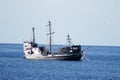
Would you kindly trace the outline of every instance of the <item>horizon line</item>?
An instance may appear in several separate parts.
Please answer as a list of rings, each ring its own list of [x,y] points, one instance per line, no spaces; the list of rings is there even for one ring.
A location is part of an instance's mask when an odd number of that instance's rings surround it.
[[[89,45],[85,44],[79,44],[77,45],[86,46],[102,46],[115,47],[120,47],[120,45],[99,45],[91,44],[93,45],[89,44],[91,45],[87,44]],[[22,45],[24,43],[16,43],[10,42],[12,43],[8,42],[4,43],[5,42],[1,43],[0,41],[0,44],[18,44]],[[66,44],[52,44],[55,45],[68,45]],[[40,44],[43,45],[48,45],[50,44],[42,43]],[[77,44],[73,44],[71,45],[75,45]],[[38,44],[40,45],[39,42]]]

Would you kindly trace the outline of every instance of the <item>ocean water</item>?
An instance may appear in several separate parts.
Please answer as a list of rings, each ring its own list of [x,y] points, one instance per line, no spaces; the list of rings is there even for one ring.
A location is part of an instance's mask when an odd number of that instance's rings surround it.
[[[22,45],[20,44],[0,44],[0,80],[120,80],[120,47],[108,46],[91,46],[88,51],[83,61],[68,61],[50,60],[27,60],[23,58],[24,53],[23,55]],[[82,50],[83,50],[88,46],[82,46]],[[60,47],[58,46],[53,46],[56,47]]]

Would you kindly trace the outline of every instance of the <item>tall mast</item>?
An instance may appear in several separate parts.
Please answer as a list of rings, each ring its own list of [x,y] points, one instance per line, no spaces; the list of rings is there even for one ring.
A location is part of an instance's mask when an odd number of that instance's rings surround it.
[[[33,43],[35,43],[35,31],[34,27],[32,28],[33,34]]]
[[[49,35],[49,40],[50,50],[50,54],[52,50],[51,40],[52,42],[51,31],[51,24],[50,20],[48,26],[49,24],[49,33],[50,37]]]
[[[51,32],[51,21],[49,21],[47,26],[49,27],[49,33],[46,35],[49,35],[49,48],[51,54],[52,52],[52,34],[55,32]]]

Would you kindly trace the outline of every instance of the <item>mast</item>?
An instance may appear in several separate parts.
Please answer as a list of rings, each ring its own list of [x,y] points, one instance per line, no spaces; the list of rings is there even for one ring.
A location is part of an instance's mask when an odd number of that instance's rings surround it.
[[[32,28],[33,34],[33,43],[35,43],[35,31],[34,27]]]
[[[49,40],[50,50],[50,54],[52,50],[51,41],[52,41],[51,32],[51,24],[50,20],[48,26],[49,24],[49,33],[50,37],[49,35]]]
[[[47,26],[49,27],[49,33],[46,35],[49,35],[49,48],[51,54],[52,52],[52,34],[55,33],[50,31],[52,31],[51,28],[51,21],[49,21]]]
[[[68,33],[67,37],[68,45],[70,48],[71,40],[70,35]]]

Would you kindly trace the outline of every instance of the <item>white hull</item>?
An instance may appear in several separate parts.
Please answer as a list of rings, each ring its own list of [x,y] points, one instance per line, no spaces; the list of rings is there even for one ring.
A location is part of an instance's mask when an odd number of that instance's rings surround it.
[[[23,49],[24,47],[24,55],[25,53],[24,57],[27,59],[34,59],[47,60],[82,60],[84,56],[84,53],[83,52],[73,53],[75,54],[72,53],[68,54],[70,53],[58,54],[59,53],[55,54],[47,54],[47,51],[43,50],[42,51],[39,47],[35,46],[37,47],[32,47],[30,42],[24,42]]]
[[[82,60],[83,58],[83,56],[81,55],[53,55],[55,56],[49,55],[45,56],[39,55],[27,55],[23,56],[27,59],[38,60]]]

